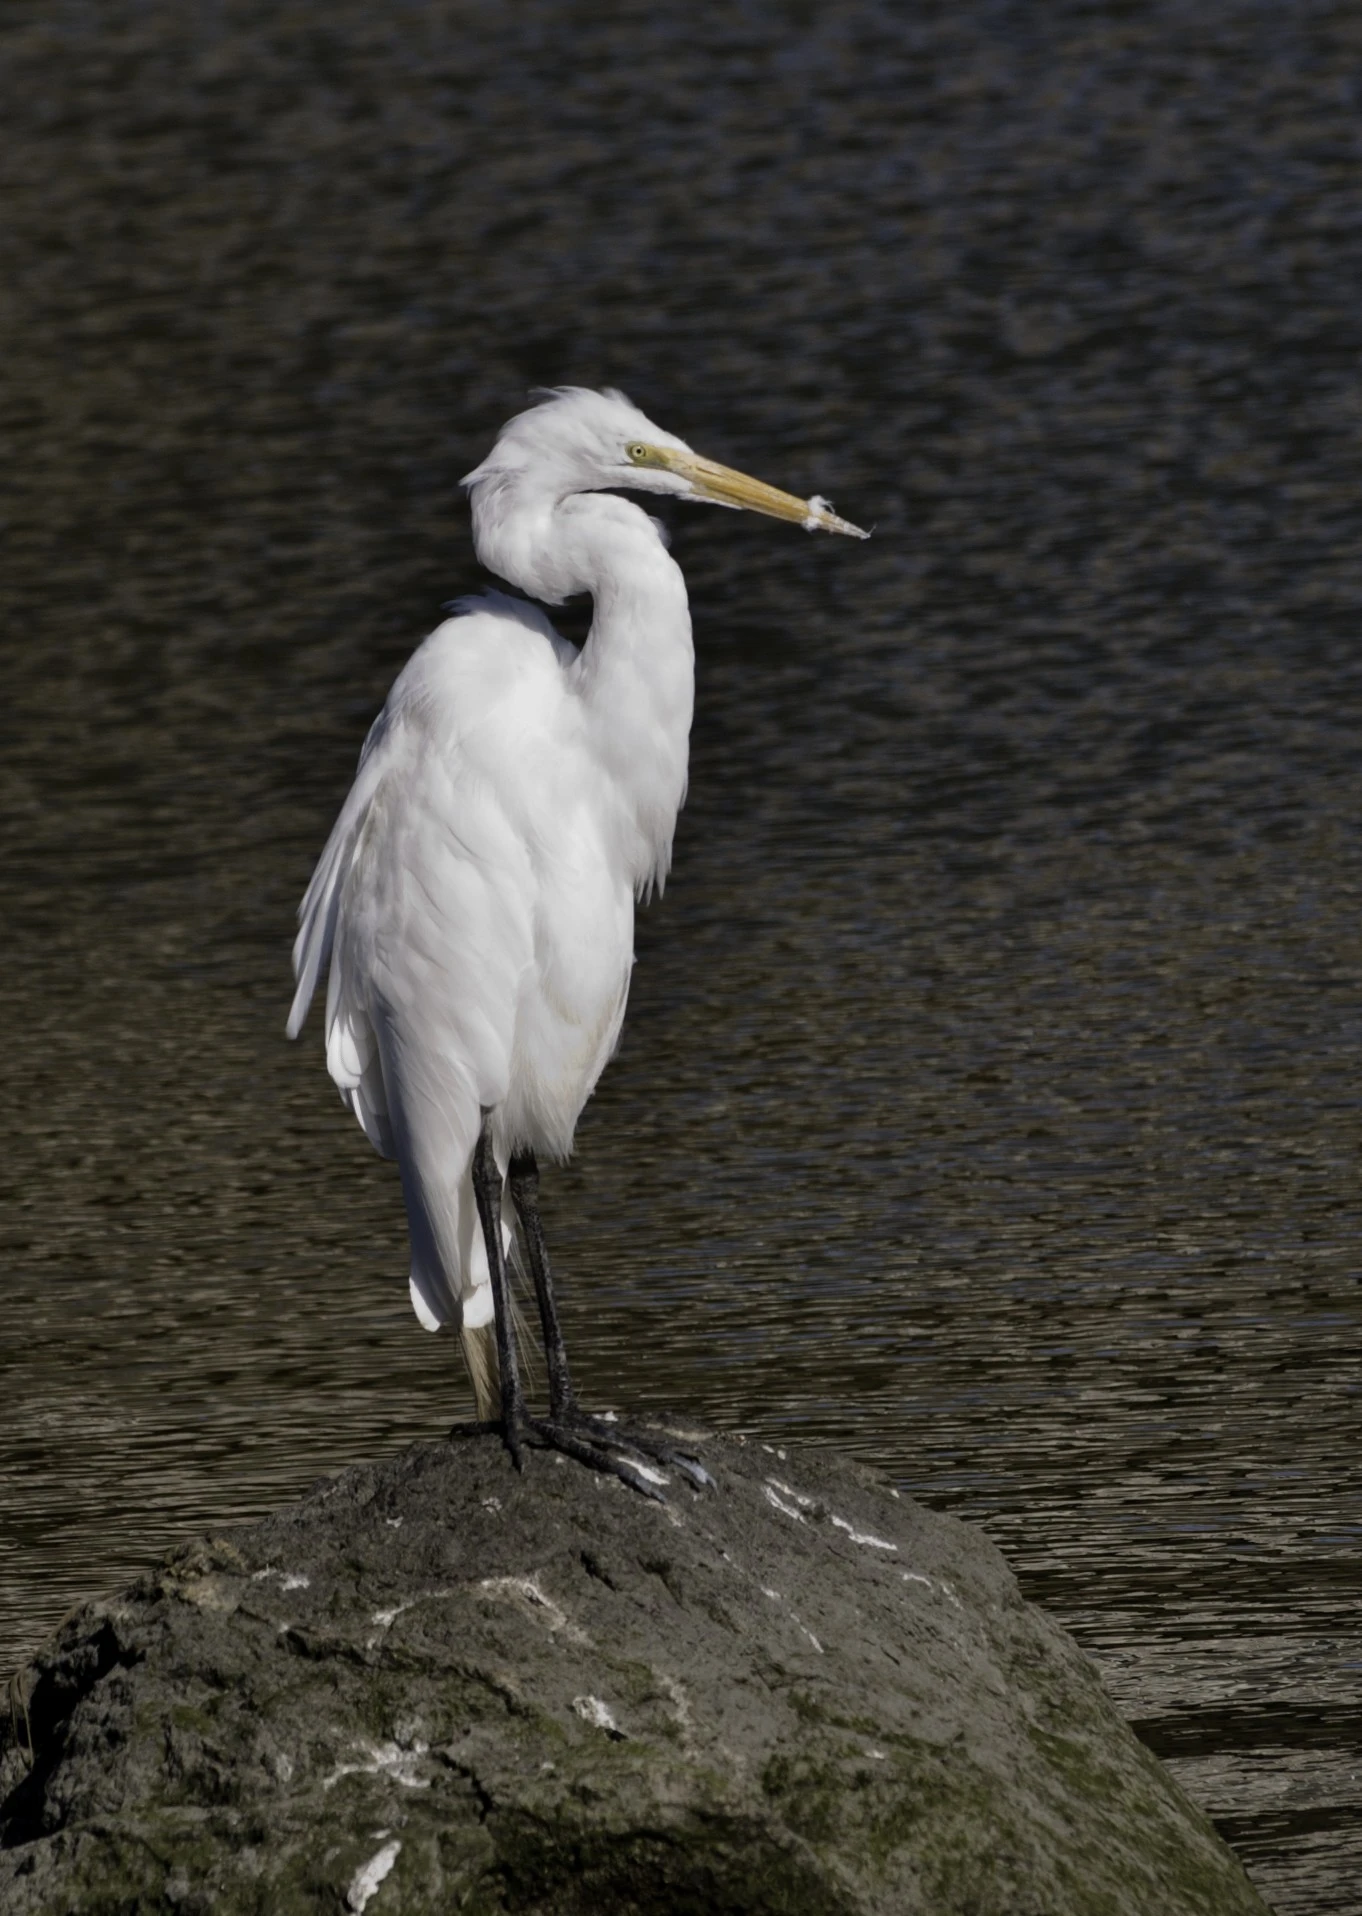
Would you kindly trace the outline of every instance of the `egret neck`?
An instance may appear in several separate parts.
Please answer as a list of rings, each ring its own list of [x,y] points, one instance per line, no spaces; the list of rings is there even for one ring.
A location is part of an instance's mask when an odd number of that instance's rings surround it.
[[[505,488],[494,513],[480,514],[474,494],[474,543],[483,562],[522,589],[552,603],[586,592],[593,598],[593,620],[585,646],[568,676],[581,702],[591,756],[609,778],[618,808],[616,823],[634,889],[642,896],[662,886],[669,871],[676,818],[686,793],[689,737],[694,703],[694,649],[685,581],[653,519],[634,503],[607,492],[576,492],[550,506],[553,533],[526,536],[525,518],[542,518],[546,504],[541,497],[517,511]],[[529,555],[553,554],[549,567]]]

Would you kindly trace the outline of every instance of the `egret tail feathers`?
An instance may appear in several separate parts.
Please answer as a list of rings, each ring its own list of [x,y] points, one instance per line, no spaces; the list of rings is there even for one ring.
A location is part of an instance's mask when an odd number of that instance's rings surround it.
[[[495,1322],[490,1322],[474,1327],[465,1327],[461,1333],[462,1351],[473,1389],[477,1418],[481,1421],[496,1421],[500,1416],[500,1376],[497,1358]]]
[[[460,1334],[462,1351],[474,1393],[478,1421],[497,1421],[501,1414],[500,1391],[500,1372],[497,1355],[495,1319],[490,1319],[482,1324],[462,1327]],[[511,1313],[511,1335],[523,1386],[531,1389],[536,1381],[537,1367],[533,1362],[535,1345],[519,1298],[512,1292],[510,1299]],[[515,1260],[508,1260],[508,1276],[515,1272]]]

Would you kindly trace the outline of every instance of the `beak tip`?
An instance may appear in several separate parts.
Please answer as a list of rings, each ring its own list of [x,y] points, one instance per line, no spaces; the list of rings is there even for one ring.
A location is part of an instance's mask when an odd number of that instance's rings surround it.
[[[807,502],[807,515],[804,521],[805,529],[811,532],[820,530],[864,540],[870,537],[870,533],[843,519],[833,511],[828,501],[820,496],[814,494]]]

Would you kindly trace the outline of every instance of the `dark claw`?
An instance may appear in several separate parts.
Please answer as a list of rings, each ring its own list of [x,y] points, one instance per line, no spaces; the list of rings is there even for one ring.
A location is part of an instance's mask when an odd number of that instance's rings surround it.
[[[677,1452],[674,1459],[674,1467],[680,1471],[698,1488],[716,1488],[716,1481],[703,1465],[696,1459]]]
[[[525,1429],[547,1447],[557,1450],[596,1470],[613,1475],[630,1487],[652,1500],[662,1503],[667,1502],[658,1487],[647,1480],[626,1458],[615,1456],[601,1444],[585,1440],[581,1434],[582,1426],[575,1424],[570,1427],[548,1420],[527,1418]]]
[[[714,1487],[714,1480],[694,1454],[678,1449],[667,1440],[626,1424],[614,1423],[579,1412],[572,1417],[574,1427],[586,1430],[594,1442],[607,1446],[628,1449],[679,1471],[697,1488]]]

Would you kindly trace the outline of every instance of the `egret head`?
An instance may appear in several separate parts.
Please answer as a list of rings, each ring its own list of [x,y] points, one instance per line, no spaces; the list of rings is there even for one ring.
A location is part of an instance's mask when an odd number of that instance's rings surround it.
[[[685,442],[655,425],[618,390],[560,388],[505,424],[489,456],[461,482],[471,489],[489,482],[527,486],[557,499],[585,491],[632,490],[751,510],[815,529],[864,538],[869,535],[836,515],[822,498],[802,499],[696,454]]]

